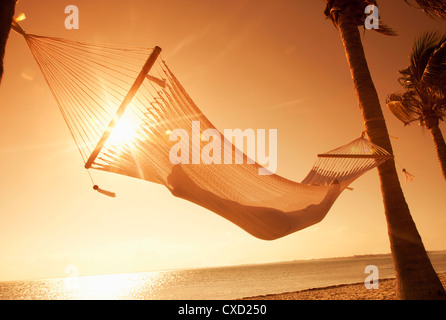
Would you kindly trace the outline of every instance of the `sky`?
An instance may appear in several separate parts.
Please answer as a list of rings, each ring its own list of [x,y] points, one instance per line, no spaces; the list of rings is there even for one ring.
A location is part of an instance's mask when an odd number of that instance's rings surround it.
[[[212,212],[175,197],[163,186],[135,179],[103,172],[90,171],[96,183],[117,193],[117,198],[106,197],[92,190],[90,179],[54,99],[23,38],[12,31],[6,48],[5,71],[0,89],[0,281],[64,276],[67,266],[75,265],[80,275],[90,275],[287,261],[390,252],[378,174],[374,169],[353,183],[353,191],[344,191],[322,223],[274,241],[258,240]],[[21,0],[16,7],[16,17],[23,11],[27,18],[20,25],[29,33],[89,42],[163,48],[163,57],[196,103],[217,128],[258,128],[278,130],[278,175],[300,182],[310,170],[318,154],[345,144],[360,136],[364,127],[339,34],[331,22],[324,18],[324,1],[208,0],[149,0],[41,1]],[[416,125],[405,127],[385,107],[386,96],[399,90],[398,71],[406,66],[414,39],[430,29],[446,32],[446,22],[433,20],[401,0],[389,0],[379,3],[381,18],[399,33],[397,37],[384,36],[372,31],[361,31],[367,58],[388,126],[399,170],[405,168],[416,177],[408,184],[401,173],[400,180],[413,217],[427,250],[446,250],[445,182],[442,177],[430,133]],[[79,30],[65,29],[65,8],[75,4],[79,10]]]

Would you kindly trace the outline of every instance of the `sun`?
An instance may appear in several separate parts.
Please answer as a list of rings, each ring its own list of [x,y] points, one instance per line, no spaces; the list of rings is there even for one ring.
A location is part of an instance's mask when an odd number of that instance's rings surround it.
[[[108,141],[114,144],[122,144],[131,142],[137,135],[137,131],[138,125],[136,121],[130,117],[128,113],[125,113],[118,121],[108,139]]]

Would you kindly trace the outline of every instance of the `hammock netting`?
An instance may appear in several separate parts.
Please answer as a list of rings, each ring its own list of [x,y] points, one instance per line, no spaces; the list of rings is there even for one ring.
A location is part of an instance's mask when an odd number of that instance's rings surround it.
[[[169,189],[174,196],[190,201],[215,213],[237,225],[255,237],[267,240],[277,239],[320,222],[326,215],[340,194],[358,177],[392,157],[387,151],[371,143],[364,135],[340,148],[319,155],[313,168],[301,183],[292,181],[275,174],[258,174],[263,167],[256,162],[248,161],[248,157],[218,131],[194,103],[183,87],[164,61],[158,57],[160,49],[90,44],[63,39],[27,34],[14,22],[12,28],[24,36],[54,96],[87,168],[102,170],[145,180],[163,185]],[[189,163],[173,164],[169,157],[170,148],[178,141],[170,141],[169,137],[175,129],[180,128],[189,133],[198,128],[192,128],[198,121],[201,139],[218,143],[219,148],[212,149],[212,154],[234,160],[228,164],[204,163],[194,151],[188,155]],[[235,160],[243,154],[243,164]]]

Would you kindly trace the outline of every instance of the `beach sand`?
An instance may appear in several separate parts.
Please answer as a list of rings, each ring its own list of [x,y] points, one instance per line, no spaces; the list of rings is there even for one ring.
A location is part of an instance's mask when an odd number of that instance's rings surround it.
[[[290,292],[278,294],[271,294],[244,298],[241,300],[396,300],[396,283],[395,279],[379,279],[379,289],[366,289],[364,283],[348,284],[319,288],[310,289],[294,292]],[[444,286],[446,287],[446,273],[440,273],[439,276]]]

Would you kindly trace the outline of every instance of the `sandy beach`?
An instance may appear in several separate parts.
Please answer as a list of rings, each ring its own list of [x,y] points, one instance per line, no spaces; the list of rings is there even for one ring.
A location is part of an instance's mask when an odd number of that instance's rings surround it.
[[[365,288],[364,283],[360,283],[340,285],[319,288],[315,288],[294,292],[289,292],[278,294],[273,294],[243,298],[243,300],[396,300],[396,283],[395,279],[383,279],[379,281],[379,289],[371,289],[369,290]],[[439,276],[444,286],[446,287],[446,273],[440,273]]]

